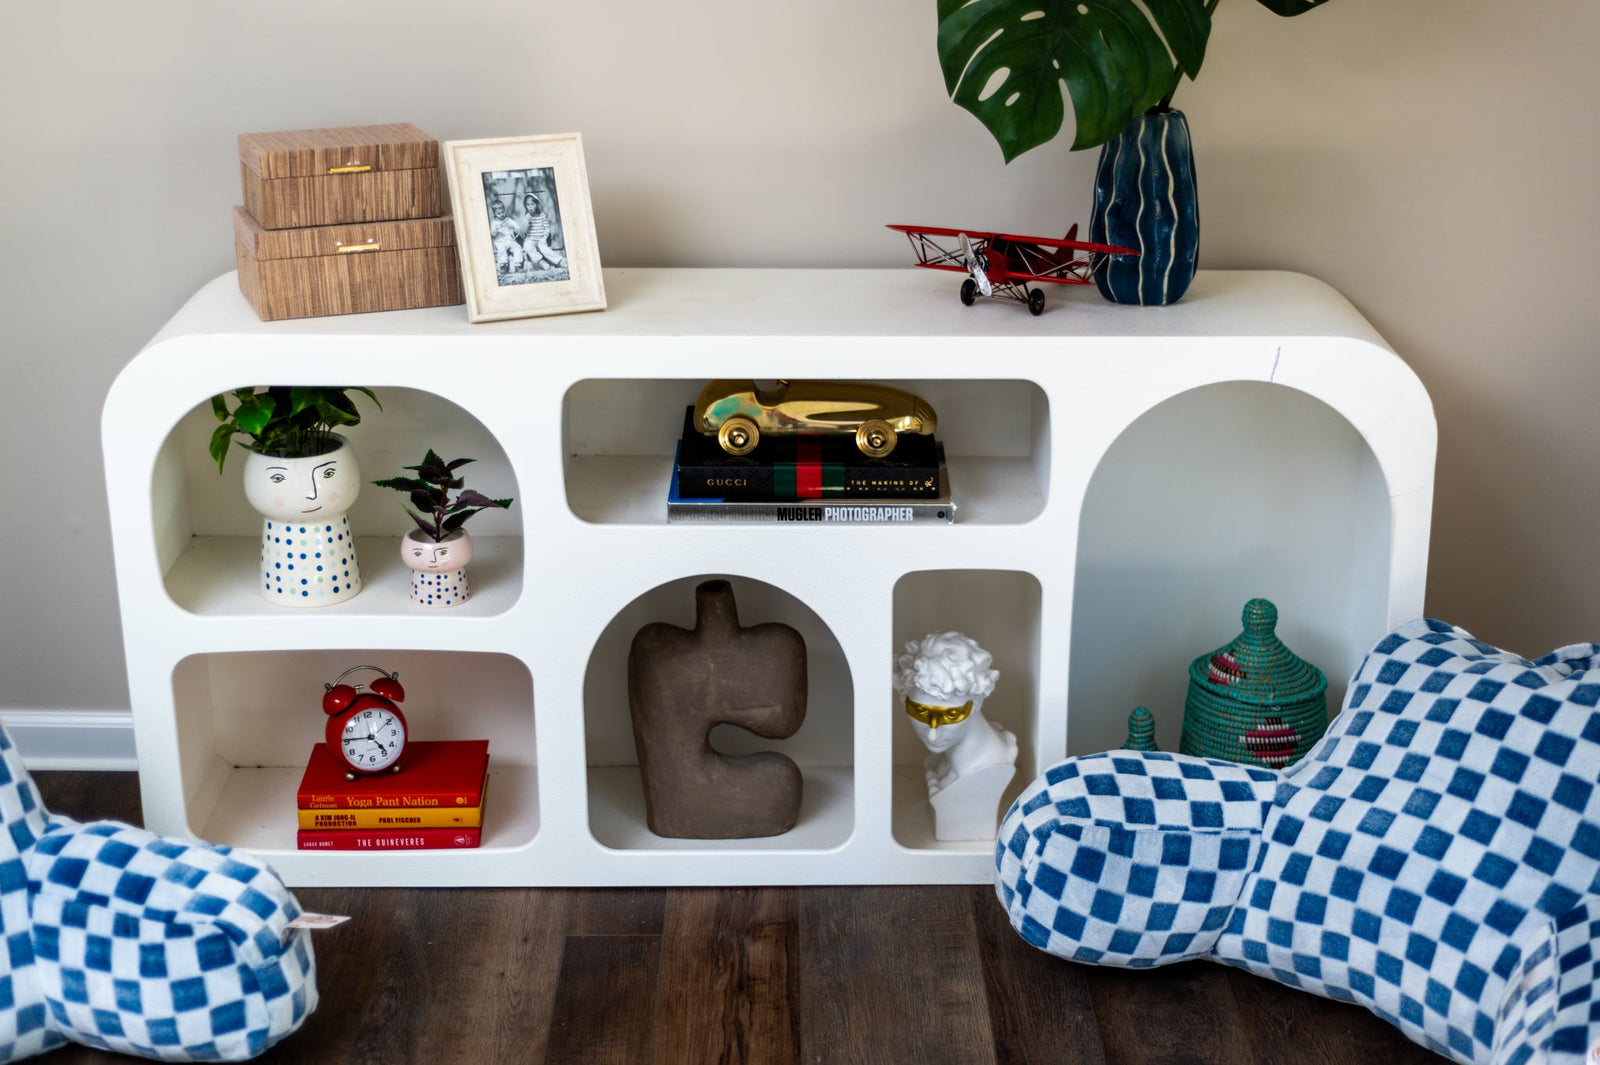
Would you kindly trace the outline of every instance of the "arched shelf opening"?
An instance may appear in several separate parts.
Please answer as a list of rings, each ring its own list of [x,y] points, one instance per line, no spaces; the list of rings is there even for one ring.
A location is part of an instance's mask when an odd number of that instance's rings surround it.
[[[1072,614],[1067,751],[1078,754],[1117,748],[1126,740],[1128,714],[1142,704],[1155,714],[1157,744],[1164,750],[1177,750],[1190,660],[1237,637],[1241,607],[1251,597],[1270,598],[1280,610],[1279,635],[1292,650],[1327,673],[1330,714],[1338,712],[1349,677],[1367,650],[1389,628],[1392,511],[1389,487],[1372,448],[1348,420],[1322,401],[1294,388],[1261,382],[1234,381],[1197,387],[1154,406],[1125,429],[1102,457],[1089,482],[1081,512]]]
[[[708,574],[680,578],[647,590],[627,604],[604,629],[590,654],[583,682],[584,721],[590,831],[597,842],[608,849],[625,851],[721,849],[772,850],[826,850],[844,845],[855,828],[854,750],[855,746],[854,688],[846,656],[834,633],[808,605],[779,587],[746,577]],[[695,627],[695,589],[704,581],[723,578],[731,583],[741,627],[776,621],[794,628],[806,643],[807,707],[803,725],[788,739],[766,739],[732,725],[718,725],[709,732],[712,748],[730,756],[771,750],[791,758],[800,767],[804,782],[799,820],[790,832],[770,837],[711,841],[665,838],[650,832],[632,725],[628,688],[628,657],[635,636],[647,623],[662,622],[689,630]]]
[[[468,410],[437,394],[413,388],[376,387],[381,412],[363,395],[352,393],[364,419],[358,426],[339,432],[349,439],[360,465],[360,492],[347,514],[358,543],[363,589],[347,602],[319,609],[330,611],[488,617],[508,611],[521,595],[524,498],[514,469],[496,435]],[[218,423],[207,401],[194,406],[178,420],[157,452],[152,471],[150,508],[155,549],[167,594],[179,608],[197,615],[291,614],[264,601],[255,589],[262,520],[247,501],[242,480],[246,450],[233,445],[220,474],[207,446]],[[488,509],[474,516],[468,527],[477,549],[469,570],[474,595],[466,603],[438,613],[409,603],[410,573],[399,560],[399,538],[413,527],[405,494],[371,484],[375,480],[412,475],[404,468],[420,463],[430,448],[447,461],[466,456],[475,462],[457,471],[468,486],[494,498],[514,498],[510,510]]]

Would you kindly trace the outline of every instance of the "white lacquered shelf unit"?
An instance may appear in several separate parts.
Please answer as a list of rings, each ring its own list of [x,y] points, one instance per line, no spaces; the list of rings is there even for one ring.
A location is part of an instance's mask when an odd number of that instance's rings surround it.
[[[1156,711],[1163,746],[1175,748],[1187,661],[1235,636],[1243,601],[1261,594],[1279,603],[1283,639],[1341,683],[1379,635],[1422,611],[1436,444],[1432,407],[1419,381],[1343,296],[1304,275],[1202,271],[1182,304],[1157,310],[1111,306],[1089,290],[1054,291],[1042,318],[998,302],[961,307],[950,279],[927,271],[624,270],[606,271],[607,312],[469,326],[460,307],[261,324],[228,274],[202,289],[117,378],[104,408],[103,431],[120,601],[146,821],[156,832],[196,835],[262,853],[294,885],[552,885],[980,882],[990,878],[991,843],[935,843],[919,778],[922,753],[890,690],[893,657],[907,639],[960,628],[991,649],[1002,678],[985,711],[1019,735],[1019,770],[1007,799],[1059,756],[1118,745],[1134,704]],[[408,523],[398,494],[367,486],[352,511],[366,587],[347,604],[305,611],[273,607],[255,595],[257,518],[245,503],[237,457],[221,477],[206,453],[213,393],[272,383],[372,386],[384,405],[350,433],[366,481],[398,474],[427,450],[473,457],[467,484],[517,504],[474,519],[473,600],[443,612],[412,606],[396,546]],[[959,515],[953,526],[667,525],[664,496],[683,408],[711,378],[872,380],[915,390],[937,409]],[[786,621],[807,637],[810,699],[805,726],[787,741],[762,741],[722,726],[712,736],[720,750],[781,749],[803,767],[807,793],[799,825],[787,835],[752,841],[665,841],[647,831],[625,692],[627,644],[645,622],[692,623],[694,584],[712,575],[732,578],[743,622]],[[481,849],[400,853],[295,851],[294,786],[322,727],[321,685],[348,666],[368,662],[400,671],[414,738],[489,738],[493,776]]]

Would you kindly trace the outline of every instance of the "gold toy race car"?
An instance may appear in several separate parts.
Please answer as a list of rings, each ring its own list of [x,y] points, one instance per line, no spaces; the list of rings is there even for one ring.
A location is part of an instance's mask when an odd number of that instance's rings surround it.
[[[853,435],[858,451],[870,458],[884,458],[894,450],[900,433],[933,435],[938,417],[925,401],[911,393],[882,385],[827,381],[779,381],[775,389],[760,389],[750,380],[715,380],[705,385],[694,407],[694,424],[702,434],[715,435],[723,451],[739,457],[755,449],[763,434],[778,436],[812,433]]]

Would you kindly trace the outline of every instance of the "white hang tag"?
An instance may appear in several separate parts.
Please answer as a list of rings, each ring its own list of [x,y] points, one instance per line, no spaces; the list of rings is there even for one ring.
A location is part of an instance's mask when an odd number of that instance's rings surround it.
[[[350,920],[349,916],[332,915],[311,913],[304,913],[286,924],[286,930],[303,929],[320,930],[333,927]]]

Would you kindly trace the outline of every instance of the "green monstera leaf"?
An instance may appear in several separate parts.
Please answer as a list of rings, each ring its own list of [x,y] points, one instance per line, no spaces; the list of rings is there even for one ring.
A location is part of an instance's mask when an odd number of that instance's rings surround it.
[[[1100,145],[1116,136],[1133,118],[1169,98],[1181,76],[1195,77],[1202,66],[1216,0],[1029,0],[938,0],[938,49],[947,91],[955,102],[977,116],[998,140],[1006,161],[1057,136],[1066,115],[1060,86],[1064,84],[1075,115],[1074,150]],[[1327,0],[1258,0],[1279,15],[1296,15]]]
[[[1262,5],[1280,16],[1288,17],[1300,14],[1327,1],[1325,0],[1258,0]]]

